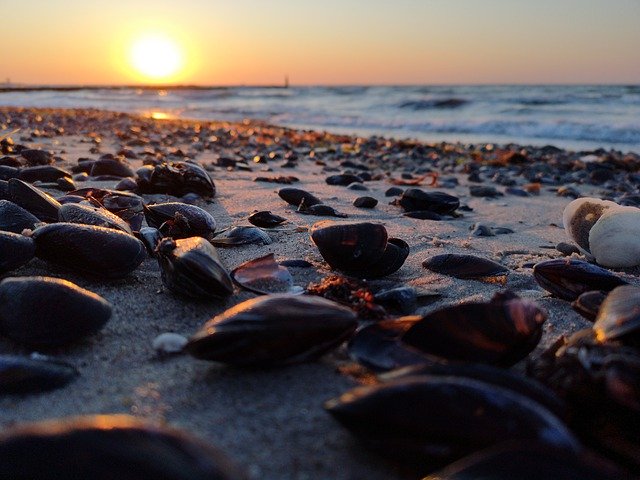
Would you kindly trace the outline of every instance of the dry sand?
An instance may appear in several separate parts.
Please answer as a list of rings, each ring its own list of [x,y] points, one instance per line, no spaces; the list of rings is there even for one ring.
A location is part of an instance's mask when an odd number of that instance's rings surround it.
[[[21,422],[81,414],[104,413],[126,413],[161,421],[192,432],[219,447],[247,470],[252,478],[275,479],[397,479],[414,477],[398,466],[364,450],[355,439],[323,410],[322,403],[356,385],[357,381],[338,370],[350,362],[343,347],[314,363],[263,370],[241,370],[182,356],[159,359],[150,345],[155,336],[163,332],[175,332],[188,336],[196,331],[207,319],[254,295],[240,290],[224,303],[198,302],[180,298],[163,289],[156,260],[149,258],[133,273],[123,280],[107,281],[80,276],[35,260],[11,275],[48,275],[66,278],[105,297],[115,307],[113,316],[101,333],[76,345],[52,353],[76,365],[82,375],[64,388],[48,393],[0,398],[0,426],[5,427]],[[460,185],[444,191],[457,196],[474,210],[457,219],[435,222],[400,217],[400,208],[390,205],[383,192],[391,185],[385,180],[366,182],[369,192],[355,192],[339,186],[326,185],[323,169],[310,160],[294,171],[277,167],[281,162],[269,163],[274,172],[259,173],[260,165],[254,165],[254,172],[227,171],[221,168],[211,172],[219,192],[212,203],[201,205],[214,215],[220,227],[246,223],[246,216],[255,209],[270,210],[291,220],[286,230],[269,233],[275,241],[270,245],[219,249],[219,253],[228,268],[273,251],[277,260],[303,258],[319,267],[311,276],[292,271],[301,286],[330,272],[305,231],[294,232],[293,225],[307,227],[324,218],[299,215],[275,194],[281,185],[252,182],[256,175],[296,175],[301,181],[293,186],[307,189],[356,221],[370,220],[384,223],[390,235],[407,240],[412,251],[403,267],[387,279],[442,293],[442,298],[435,303],[421,308],[418,313],[449,304],[489,298],[502,286],[438,275],[421,268],[421,262],[430,255],[449,252],[471,253],[497,260],[512,269],[507,286],[522,296],[535,299],[550,312],[540,349],[558,337],[589,325],[563,301],[549,297],[533,280],[530,268],[522,268],[523,263],[561,256],[556,250],[545,248],[568,240],[561,226],[561,212],[569,200],[542,189],[541,195],[525,198],[510,196],[490,200],[470,197],[465,176],[459,175]],[[62,136],[51,139],[30,139],[20,143],[61,153],[72,164],[81,156],[96,158],[82,136]],[[512,228],[516,233],[491,237],[471,237],[470,226],[477,222]],[[373,210],[356,209],[351,203],[361,193],[378,198],[379,205]],[[115,152],[120,145],[105,131],[101,153]],[[0,339],[0,353],[25,353],[29,351]],[[214,159],[216,152],[202,152],[196,159],[206,165]],[[116,182],[97,182],[90,185],[111,188]],[[145,198],[160,201],[170,197],[156,195]],[[626,273],[626,277],[637,284],[638,278]]]

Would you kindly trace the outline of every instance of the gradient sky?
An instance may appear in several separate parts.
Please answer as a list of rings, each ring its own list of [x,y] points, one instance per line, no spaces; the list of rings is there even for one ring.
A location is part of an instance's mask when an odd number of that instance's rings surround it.
[[[0,0],[3,17],[0,50],[0,80],[37,84],[116,84],[149,83],[126,62],[134,39],[147,31],[163,32],[176,40],[185,53],[185,69],[171,78],[170,82],[208,85],[281,84],[286,73],[294,84],[593,83],[640,83],[640,0],[317,0],[311,1],[297,0]]]

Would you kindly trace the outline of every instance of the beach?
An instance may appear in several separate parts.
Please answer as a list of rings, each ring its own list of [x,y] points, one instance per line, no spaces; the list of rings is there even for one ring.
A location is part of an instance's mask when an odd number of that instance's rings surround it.
[[[196,199],[194,203],[212,214],[219,229],[247,224],[247,217],[255,210],[268,210],[289,220],[269,233],[272,244],[217,248],[223,264],[230,270],[247,261],[273,252],[277,261],[301,259],[312,263],[311,269],[290,268],[295,284],[304,287],[333,273],[310,238],[309,229],[320,220],[383,223],[390,236],[406,240],[411,252],[400,269],[384,278],[393,284],[413,286],[425,299],[414,313],[420,315],[448,305],[487,300],[505,288],[536,302],[549,313],[540,342],[531,356],[535,357],[559,337],[591,326],[564,301],[553,297],[535,282],[531,266],[539,261],[563,257],[555,245],[570,241],[562,225],[562,211],[575,195],[613,198],[624,194],[592,174],[597,164],[626,165],[637,175],[640,159],[637,153],[600,149],[578,152],[555,148],[514,145],[435,143],[342,135],[280,127],[258,122],[213,122],[201,120],[160,120],[98,110],[28,109],[0,107],[0,130],[19,130],[11,135],[14,143],[53,152],[56,166],[69,169],[81,158],[97,159],[102,155],[129,152],[127,162],[134,170],[151,160],[179,161],[194,160],[206,169],[217,186],[213,200]],[[163,287],[157,260],[149,257],[132,273],[121,279],[108,281],[57,267],[38,259],[4,276],[44,275],[67,279],[106,298],[113,306],[113,316],[98,334],[64,348],[43,352],[76,365],[81,375],[64,388],[40,394],[0,397],[0,428],[26,422],[84,414],[125,413],[183,429],[218,447],[255,479],[416,479],[413,471],[368,451],[323,409],[323,403],[372,378],[372,374],[349,358],[345,344],[313,362],[274,368],[237,368],[195,359],[189,355],[161,356],[151,347],[154,337],[168,331],[190,337],[210,318],[256,295],[238,287],[226,301],[195,301],[172,293]],[[443,253],[469,254],[496,261],[510,270],[505,284],[458,278],[433,272],[421,266],[426,258]],[[385,192],[392,186],[445,192],[458,198],[463,208],[439,221],[408,218]],[[278,189],[289,186],[304,189],[348,217],[344,219],[300,214],[277,195]],[[346,172],[369,174],[365,192],[326,183],[326,177]],[[32,350],[0,337],[0,353],[27,355]],[[513,232],[479,237],[472,233],[479,223]],[[615,271],[630,284],[640,285],[640,267]],[[118,180],[95,181],[89,177],[75,187],[114,188]],[[353,201],[363,194],[379,200],[374,209],[355,208]],[[176,201],[175,197],[158,193],[141,195],[147,203]],[[527,188],[527,197],[506,193],[507,183],[500,176],[514,180],[514,187]],[[297,177],[291,185],[255,180],[257,176],[273,180],[283,176]],[[469,188],[481,186],[496,190],[473,197]],[[44,188],[57,198],[65,192]],[[523,372],[525,360],[513,367]]]

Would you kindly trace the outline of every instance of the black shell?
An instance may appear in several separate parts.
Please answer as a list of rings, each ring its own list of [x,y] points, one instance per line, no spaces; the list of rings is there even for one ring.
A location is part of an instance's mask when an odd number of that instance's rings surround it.
[[[339,212],[332,207],[328,205],[324,204],[316,204],[312,206],[308,207],[302,204],[298,207],[297,212],[308,215],[321,216],[329,216],[333,217],[346,218],[347,214]]]
[[[42,166],[37,166],[24,168],[20,170],[18,177],[20,180],[31,183],[36,181],[47,182],[54,182],[60,178],[68,177],[72,177],[72,173],[68,171],[52,165],[46,165]]]
[[[422,266],[434,272],[451,276],[462,279],[478,279],[482,278],[503,276],[509,274],[509,269],[499,263],[486,259],[466,254],[442,254],[428,258],[422,262]]]
[[[403,240],[394,238],[389,239],[384,225],[365,222],[361,223],[341,223],[330,221],[323,221],[313,225],[311,229],[311,238],[318,247],[321,255],[333,269],[338,269],[349,275],[364,278],[376,278],[385,276],[395,272],[402,266],[409,253],[409,247]]]
[[[640,287],[636,286],[626,285],[617,287],[609,293],[599,309],[593,328],[599,341],[607,341],[618,340],[633,345],[640,345]]]
[[[93,225],[118,230],[130,234],[132,233],[130,226],[122,219],[104,208],[78,203],[69,203],[61,206],[58,212],[60,222],[76,223],[86,225]]]
[[[134,176],[134,172],[125,159],[113,157],[109,157],[105,158],[101,158],[92,163],[90,173],[91,176],[111,175],[117,177],[130,177]]]
[[[580,260],[563,258],[549,260],[537,263],[533,269],[534,278],[541,287],[558,297],[567,300],[572,301],[585,292],[595,290],[609,291],[616,287],[628,283],[604,268]]]
[[[251,224],[261,228],[272,228],[277,226],[288,220],[286,218],[276,215],[269,211],[256,211],[249,216],[248,220]]]
[[[32,346],[55,347],[73,342],[99,331],[111,316],[111,305],[101,297],[68,281],[49,277],[17,277],[4,279],[0,284],[0,304],[4,306],[0,311],[0,333],[19,343]]]
[[[423,316],[421,321],[414,324],[401,338],[403,342],[427,353],[451,360],[476,362],[509,366],[519,361],[535,348],[542,336],[542,326],[547,317],[546,313],[533,302],[518,298],[504,300],[496,300],[486,303],[470,303],[446,307],[429,313]]]
[[[216,222],[213,216],[203,209],[197,206],[179,202],[169,202],[160,204],[146,205],[144,209],[146,219],[149,226],[158,229],[163,235],[178,239],[197,236],[209,239],[215,231],[216,227]]]
[[[145,246],[133,236],[117,230],[102,227],[69,223],[57,223],[39,227],[35,229],[32,236],[36,244],[36,256],[44,260],[81,273],[100,277],[113,278],[123,277],[135,270],[146,257]]]
[[[291,187],[286,187],[278,190],[278,195],[285,201],[291,205],[298,207],[303,203],[305,207],[310,207],[317,204],[322,204],[321,200],[316,197],[310,193],[303,190]]]
[[[142,227],[139,232],[136,233],[136,237],[142,241],[146,248],[149,255],[155,257],[156,255],[156,250],[159,243],[163,237],[161,233],[155,228],[151,227]]]
[[[603,302],[607,296],[608,293],[597,290],[595,291],[588,291],[578,296],[571,304],[573,309],[585,318],[591,321],[594,321]]]
[[[10,179],[8,182],[9,193],[12,201],[31,213],[43,222],[54,222],[58,221],[58,211],[60,207],[60,203],[48,194],[33,186],[18,179]]]
[[[216,193],[216,188],[213,181],[207,172],[201,166],[194,163],[178,161],[176,162],[162,163],[153,167],[148,180],[141,176],[138,180],[138,191],[142,193],[163,193],[179,197],[189,193],[195,193],[206,198],[213,198]]]
[[[274,254],[270,253],[262,257],[256,258],[243,263],[231,271],[231,278],[240,286],[248,290],[258,294],[285,293],[294,291],[293,278],[287,268],[275,262]],[[300,293],[304,290],[303,289],[299,287]]]
[[[100,415],[51,420],[19,426],[5,431],[0,435],[0,479],[76,480],[81,479],[104,480],[233,480],[241,480],[247,478],[233,467],[227,458],[211,446],[181,431],[145,422],[127,415]]]
[[[0,395],[9,394],[18,394],[42,392],[62,387],[77,377],[79,373],[76,368],[67,363],[46,357],[41,356],[33,358],[10,355],[0,355]]]
[[[144,218],[143,209],[144,202],[140,196],[129,192],[125,192],[106,189],[92,188],[84,188],[68,192],[66,196],[80,196],[89,200],[93,205],[105,208],[119,217],[129,224],[132,231],[139,231]]]
[[[0,273],[7,272],[16,269],[30,261],[34,257],[36,249],[33,239],[16,233],[6,232],[0,232]]]
[[[268,245],[272,243],[271,237],[263,230],[254,226],[237,226],[222,232],[209,240],[213,245],[221,247],[231,247],[239,245],[247,245],[251,244],[260,245]]]
[[[458,198],[443,192],[428,192],[415,188],[409,188],[403,192],[401,197],[397,202],[406,212],[417,211],[429,211],[444,215],[453,213],[459,207],[460,203]]]
[[[284,294],[275,294],[248,300],[211,319],[189,340],[186,349],[193,357],[230,364],[244,366],[265,366],[280,365],[310,361],[317,358],[337,346],[349,337],[356,328],[356,315],[351,310],[336,303],[320,297]]]
[[[334,185],[347,186],[355,182],[362,183],[362,178],[356,175],[352,174],[340,174],[336,175],[333,175],[326,178],[326,183],[330,185]]]
[[[156,250],[158,262],[162,270],[162,280],[164,285],[171,290],[179,294],[195,298],[205,298],[222,299],[227,297],[233,293],[233,284],[228,272],[222,264],[214,247],[206,239],[199,237],[192,237],[187,239],[175,240],[168,238],[161,240]]]
[[[338,421],[368,446],[388,455],[417,464],[424,468],[435,467],[452,461],[478,450],[509,440],[536,440],[554,447],[571,451],[578,450],[578,443],[560,420],[541,405],[519,393],[467,377],[445,376],[416,376],[403,378],[379,385],[356,388],[335,399],[326,402],[325,407]]]

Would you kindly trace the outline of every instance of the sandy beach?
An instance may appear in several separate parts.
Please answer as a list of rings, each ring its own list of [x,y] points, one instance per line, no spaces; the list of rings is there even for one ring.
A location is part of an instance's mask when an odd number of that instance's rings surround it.
[[[102,111],[30,110],[0,108],[0,130],[20,130],[11,135],[14,143],[53,152],[56,166],[69,169],[81,158],[93,159],[127,150],[135,154],[126,161],[135,171],[146,160],[195,160],[209,172],[218,190],[213,200],[194,202],[214,216],[219,229],[245,224],[253,210],[268,210],[289,220],[279,228],[267,231],[274,243],[217,249],[227,269],[272,252],[276,260],[303,259],[314,265],[311,269],[290,268],[296,285],[304,287],[332,273],[307,231],[319,220],[382,222],[391,236],[406,240],[411,252],[400,270],[384,278],[396,284],[413,286],[427,298],[414,313],[419,315],[447,305],[486,300],[505,287],[547,309],[548,319],[534,357],[559,337],[590,326],[567,302],[553,297],[536,284],[530,266],[540,261],[564,256],[554,247],[560,242],[571,242],[562,226],[562,210],[573,198],[562,193],[571,187],[583,196],[606,197],[604,182],[566,182],[574,171],[559,168],[569,162],[587,164],[608,159],[640,165],[639,155],[605,151],[569,152],[551,148],[487,145],[435,144],[333,135],[317,132],[292,130],[259,123],[226,123],[152,119]],[[70,347],[44,352],[76,365],[81,375],[64,388],[40,394],[0,397],[0,428],[26,422],[84,414],[125,413],[182,428],[218,447],[255,479],[416,479],[416,473],[367,450],[322,408],[324,402],[372,378],[348,356],[345,344],[315,362],[265,369],[241,369],[195,359],[187,354],[160,358],[150,344],[159,333],[174,332],[189,337],[213,316],[256,295],[238,288],[227,301],[194,301],[174,294],[163,287],[157,261],[150,257],[124,279],[107,281],[56,267],[37,258],[5,276],[45,275],[67,279],[106,298],[113,306],[113,316],[99,333]],[[460,199],[459,216],[436,221],[408,218],[385,192],[404,176],[425,191],[443,191]],[[425,258],[442,253],[466,253],[493,260],[510,269],[505,285],[443,276],[421,267]],[[299,214],[276,194],[284,185],[304,189],[349,217],[344,219]],[[506,186],[492,180],[497,167],[516,180],[518,188],[534,182],[514,172],[528,172],[529,166],[540,174],[539,193],[523,197],[505,193]],[[347,171],[370,173],[365,192],[325,183],[326,177]],[[477,223],[511,229],[513,233],[478,237],[471,233]],[[0,337],[0,353],[27,355],[31,350]],[[118,180],[96,181],[90,178],[75,182],[77,187],[114,188]],[[374,209],[356,208],[352,201],[363,194],[379,200]],[[471,196],[470,186],[494,187],[501,195],[492,197]],[[640,285],[640,267],[616,272],[631,284]],[[299,180],[290,185],[254,180],[256,177],[294,176]],[[175,201],[175,197],[161,194],[143,194],[146,203]],[[416,181],[429,172],[437,172],[437,185]],[[56,198],[64,194],[61,190],[44,188]],[[475,171],[482,183],[469,180]],[[513,367],[522,372],[525,361]]]

